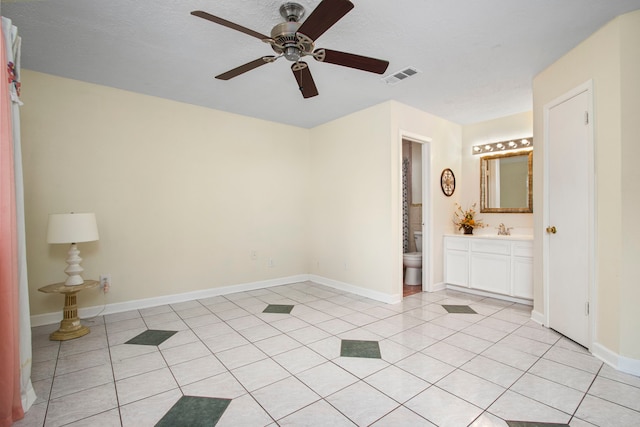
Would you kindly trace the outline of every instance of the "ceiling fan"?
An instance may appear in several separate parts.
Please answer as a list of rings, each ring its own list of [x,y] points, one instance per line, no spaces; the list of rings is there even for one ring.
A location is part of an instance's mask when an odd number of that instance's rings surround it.
[[[288,60],[293,62],[291,68],[304,99],[319,95],[307,63],[300,59],[308,55],[320,62],[325,62],[379,74],[383,74],[389,65],[388,61],[327,49],[314,49],[315,40],[319,37],[351,10],[355,6],[348,0],[322,0],[305,21],[300,22],[305,13],[304,7],[297,3],[289,2],[282,4],[279,10],[281,15],[286,21],[276,25],[271,31],[271,36],[267,36],[242,26],[203,11],[193,11],[191,14],[257,38],[271,45],[277,56],[264,56],[216,76],[217,79],[228,80],[261,66],[275,61],[283,56]]]

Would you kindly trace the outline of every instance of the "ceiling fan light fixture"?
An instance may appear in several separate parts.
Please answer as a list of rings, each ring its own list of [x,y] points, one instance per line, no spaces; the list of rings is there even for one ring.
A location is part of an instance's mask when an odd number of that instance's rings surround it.
[[[289,46],[284,49],[283,53],[286,59],[293,62],[296,62],[300,59],[301,55],[300,51],[297,47],[293,46]]]

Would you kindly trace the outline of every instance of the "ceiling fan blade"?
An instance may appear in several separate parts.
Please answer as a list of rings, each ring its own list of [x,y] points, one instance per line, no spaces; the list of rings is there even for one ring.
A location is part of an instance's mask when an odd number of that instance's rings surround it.
[[[313,40],[315,40],[351,10],[355,6],[348,0],[322,0],[320,3],[298,29],[299,32],[307,36]]]
[[[308,66],[304,61],[298,61],[291,66],[291,68],[298,84],[299,89],[305,99],[308,98],[313,97],[318,95],[318,91],[316,87],[312,76]]]
[[[224,26],[241,32],[246,34],[257,38],[261,40],[270,39],[270,37],[247,28],[224,19],[210,14],[206,12],[197,10],[190,13],[193,15],[205,19]]]
[[[361,70],[383,75],[389,65],[388,61],[372,58],[354,54],[327,49],[317,49],[313,54],[315,59],[321,62],[325,62]]]
[[[223,80],[228,80],[258,67],[274,61],[278,58],[274,56],[264,56],[266,57],[259,58],[255,60],[235,68],[219,75],[214,78],[218,79]]]

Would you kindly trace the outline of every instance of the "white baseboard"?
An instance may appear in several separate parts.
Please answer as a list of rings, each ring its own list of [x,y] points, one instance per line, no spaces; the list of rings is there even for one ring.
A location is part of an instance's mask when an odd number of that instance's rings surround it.
[[[183,293],[135,300],[109,304],[102,306],[87,307],[78,309],[78,316],[81,318],[87,318],[102,315],[112,314],[127,311],[183,302],[239,292],[266,288],[294,283],[303,282],[309,280],[309,275],[304,274],[299,275],[248,283],[227,286]],[[57,323],[62,320],[62,311],[31,316],[31,326],[34,327]]]
[[[640,376],[640,360],[622,356],[612,351],[600,343],[595,342],[591,346],[589,350],[591,354],[616,370],[637,376]],[[545,315],[534,310],[532,313],[531,319],[543,326],[547,327],[545,324]]]
[[[640,377],[640,360],[636,359],[628,358],[623,356],[619,356],[618,369],[623,372],[628,373]]]
[[[534,310],[532,310],[531,316],[531,320],[543,326],[545,325],[545,318],[544,314]]]
[[[402,301],[402,294],[392,295],[363,288],[315,275],[303,274],[299,275],[248,283],[227,286],[177,294],[142,299],[109,304],[102,306],[87,307],[78,309],[79,318],[89,318],[98,315],[105,315],[146,308],[206,298],[240,292],[266,288],[300,282],[311,281],[337,289],[349,292],[389,304],[394,304]],[[55,312],[31,316],[31,326],[34,327],[58,323],[62,320],[62,310]]]
[[[616,370],[637,376],[640,376],[640,360],[622,356],[612,351],[600,343],[594,342],[588,350],[591,354]],[[546,319],[543,313],[534,310],[532,313],[531,319],[541,325],[546,327]]]
[[[446,284],[445,282],[439,282],[441,283],[437,283],[433,284],[429,290],[426,291],[428,292],[435,292],[443,290],[445,290],[447,285]]]
[[[623,372],[637,376],[640,376],[640,360],[622,356],[610,350],[599,343],[594,343],[592,346],[591,351],[593,355],[615,369]]]
[[[308,279],[313,282],[362,296],[378,301],[390,304],[395,304],[401,302],[403,297],[402,294],[388,294],[364,288],[316,275],[310,275]]]
[[[494,298],[508,301],[521,304],[532,306],[533,304],[532,300],[504,295],[475,289],[468,288],[460,286],[448,284],[445,284],[447,289],[468,293],[476,295]]]

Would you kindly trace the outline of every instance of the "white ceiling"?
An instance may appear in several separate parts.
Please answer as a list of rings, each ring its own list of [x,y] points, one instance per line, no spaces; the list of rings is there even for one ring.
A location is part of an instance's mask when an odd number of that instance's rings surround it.
[[[273,54],[270,46],[244,34],[190,15],[192,10],[202,10],[267,35],[273,26],[282,21],[278,11],[283,0],[2,0],[1,14],[12,19],[22,37],[22,67],[28,69],[245,115],[308,128],[388,100],[395,100],[461,124],[472,123],[530,110],[532,106],[532,78],[615,16],[640,8],[640,0],[354,0],[355,8],[315,41],[316,46],[384,59],[391,63],[385,76],[410,66],[417,68],[421,73],[397,85],[386,85],[379,75],[307,59],[320,95],[306,100],[300,95],[288,61],[283,58],[228,81],[216,80],[214,76],[260,57]],[[297,0],[310,14],[320,0]]]

